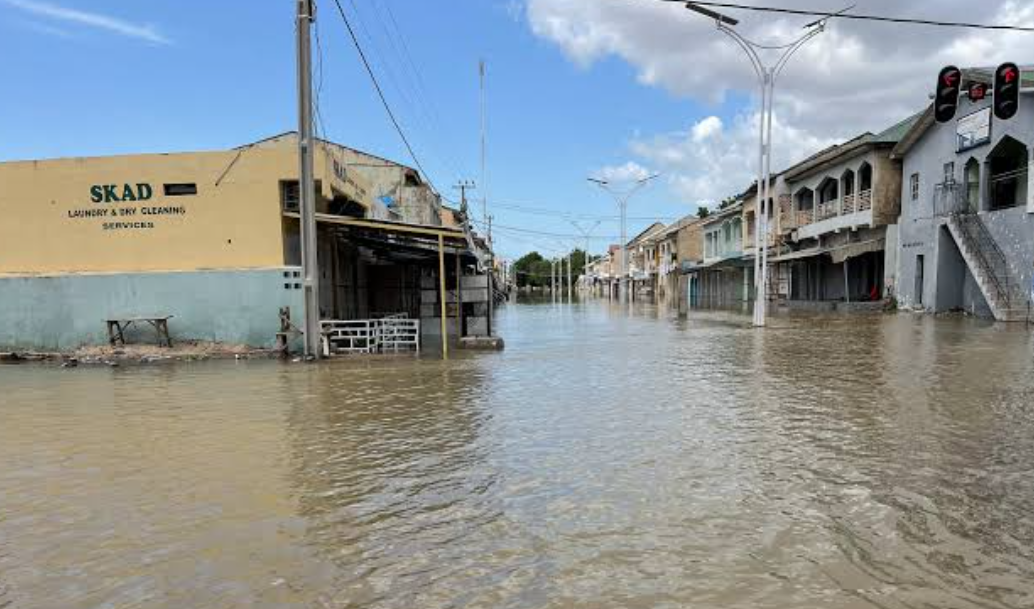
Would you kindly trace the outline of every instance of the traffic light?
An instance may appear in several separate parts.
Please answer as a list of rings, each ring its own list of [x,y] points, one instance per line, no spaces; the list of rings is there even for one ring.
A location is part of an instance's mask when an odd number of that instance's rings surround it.
[[[1011,119],[1018,112],[1021,74],[1018,66],[1014,63],[1004,63],[997,68],[995,75],[993,104],[995,117],[1002,120]]]
[[[935,117],[938,123],[950,122],[955,116],[958,104],[962,74],[961,70],[954,66],[949,66],[942,69],[938,77],[935,100]]]

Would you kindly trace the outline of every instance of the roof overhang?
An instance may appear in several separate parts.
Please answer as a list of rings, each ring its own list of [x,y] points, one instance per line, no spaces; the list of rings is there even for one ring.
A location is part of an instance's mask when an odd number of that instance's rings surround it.
[[[825,255],[829,256],[833,264],[840,264],[850,259],[869,253],[886,250],[886,243],[884,238],[870,240],[847,244],[830,248],[815,248],[787,253],[770,259],[774,263],[789,262],[807,259]]]
[[[903,158],[925,133],[931,127],[935,124],[934,108],[933,104],[930,104],[913,126],[908,131],[898,144],[892,149],[891,156],[892,159],[899,159]]]
[[[476,254],[470,248],[465,231],[442,227],[435,227],[396,222],[353,218],[323,214],[316,214],[316,220],[318,225],[357,244],[380,250],[389,257],[413,260],[429,260],[431,255],[436,254],[440,245],[447,253],[465,256],[478,260]],[[300,215],[295,212],[284,212],[284,217],[300,220]]]

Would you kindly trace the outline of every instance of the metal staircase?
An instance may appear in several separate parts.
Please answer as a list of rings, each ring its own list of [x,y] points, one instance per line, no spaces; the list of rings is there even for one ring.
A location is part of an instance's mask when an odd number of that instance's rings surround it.
[[[996,320],[1005,322],[1014,321],[1024,321],[1027,315],[1025,303],[1021,295],[1017,291],[1017,282],[1010,277],[1008,262],[1001,249],[978,214],[965,211],[954,211],[948,215],[948,228],[991,310]]]

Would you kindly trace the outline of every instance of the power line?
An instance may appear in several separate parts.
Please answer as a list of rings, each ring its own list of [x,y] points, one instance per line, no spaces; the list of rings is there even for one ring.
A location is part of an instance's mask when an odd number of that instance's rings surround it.
[[[501,209],[534,215],[546,216],[572,220],[585,220],[616,221],[620,220],[620,216],[616,216],[589,214],[577,214],[546,208],[514,203],[501,203],[495,202],[494,206]],[[639,216],[626,218],[632,221],[656,221],[675,222],[687,216]],[[452,205],[459,205],[459,201],[443,196],[443,200]]]
[[[620,221],[620,216],[597,215],[585,214],[574,214],[567,212],[537,208],[505,203],[494,203],[495,207],[503,209],[531,215],[536,215],[578,220],[603,221]],[[681,218],[673,216],[659,216],[653,217],[643,216],[641,217],[628,217],[627,220],[638,221],[676,221]]]
[[[1034,32],[1034,27],[1006,25],[992,25],[910,18],[903,18],[878,15],[849,13],[833,13],[820,11],[784,8],[782,7],[754,6],[734,3],[703,1],[693,0],[693,4],[708,7],[743,10],[757,12],[787,14],[827,18],[831,18],[930,26],[1004,31]],[[669,2],[686,2],[686,0],[663,0]]]
[[[340,15],[345,25],[384,108],[417,167],[433,190],[438,191],[431,179],[430,175],[426,172],[387,101],[383,91],[374,73],[363,49],[339,0],[334,0]]]
[[[468,174],[450,153],[451,138],[447,137],[434,98],[429,94],[421,70],[413,58],[407,42],[407,37],[402,33],[391,7],[391,3],[377,0],[375,6],[384,10],[388,16],[388,22],[395,35],[393,36],[384,28],[397,55],[402,58],[403,71],[410,75],[414,92],[418,98],[422,98],[423,102],[418,105],[429,129],[445,142],[445,150],[439,149],[439,153],[444,152],[444,160],[456,174],[457,178]],[[381,19],[382,26],[386,23]]]
[[[581,235],[558,233],[521,228],[517,227],[503,226],[493,223],[493,229],[497,229],[525,234],[560,239],[583,240],[585,237]],[[594,240],[611,240],[620,239],[619,236],[600,235],[589,237]],[[482,225],[479,221],[472,220],[475,224]]]
[[[404,39],[396,26],[394,36],[389,30],[386,20],[381,14],[379,2],[370,2],[361,11],[357,0],[349,0],[354,18],[367,40],[367,48],[371,48],[376,52],[383,74],[387,73],[388,81],[396,92],[403,108],[410,111],[400,113],[404,117],[409,116],[411,128],[415,123],[420,129],[411,129],[410,133],[418,144],[423,139],[426,145],[421,148],[433,148],[438,158],[433,160],[445,161],[438,168],[453,173],[458,180],[463,174],[451,157],[438,144],[437,133],[432,123],[427,110],[430,106],[426,95],[422,95],[416,82],[411,62],[407,64],[396,41]],[[372,26],[368,29],[367,22],[371,20],[375,21],[382,35],[378,37],[371,33]],[[418,137],[422,132],[427,138]],[[368,11],[364,18],[364,11]]]

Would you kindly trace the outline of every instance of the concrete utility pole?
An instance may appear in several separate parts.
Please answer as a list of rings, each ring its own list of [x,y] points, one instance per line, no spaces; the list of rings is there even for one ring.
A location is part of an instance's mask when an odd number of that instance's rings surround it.
[[[630,190],[622,192],[613,189],[609,181],[595,178],[587,178],[590,182],[594,183],[614,197],[619,207],[621,219],[621,255],[619,285],[619,299],[623,302],[627,301],[628,297],[627,230],[627,208],[629,201],[634,194],[649,182],[658,177],[661,174],[654,174],[635,182]]]
[[[759,136],[759,156],[757,189],[755,211],[756,218],[755,241],[755,300],[753,320],[754,327],[765,327],[767,318],[767,298],[769,278],[768,259],[769,214],[768,203],[771,193],[771,164],[772,142],[773,104],[776,80],[792,56],[809,41],[824,31],[826,23],[829,19],[844,13],[852,6],[806,25],[807,33],[788,45],[772,46],[758,44],[746,38],[733,29],[739,21],[693,2],[686,2],[686,8],[714,20],[718,29],[733,39],[747,55],[757,75],[760,89]],[[774,65],[766,66],[758,51],[778,50],[782,53]]]
[[[554,258],[551,262],[551,282],[550,286],[552,303],[556,304],[556,261]]]
[[[300,168],[299,190],[300,202],[300,236],[305,310],[304,325],[304,353],[307,358],[318,358],[322,356],[321,343],[317,226],[315,214],[314,149],[311,67],[311,28],[315,18],[315,0],[297,0],[297,74],[299,117],[299,130],[298,137]]]
[[[468,214],[467,193],[468,190],[473,190],[477,188],[475,182],[468,180],[463,180],[453,187],[461,192],[461,210],[464,214]]]
[[[567,294],[568,304],[571,304],[573,301],[572,282],[572,257],[570,252],[566,255],[567,265]]]
[[[492,228],[493,216],[487,215],[487,237],[489,249],[489,257],[487,277],[487,294],[488,296],[486,314],[486,324],[487,336],[491,337],[493,334],[494,285],[494,266],[495,262],[494,257],[494,246],[492,242]]]

